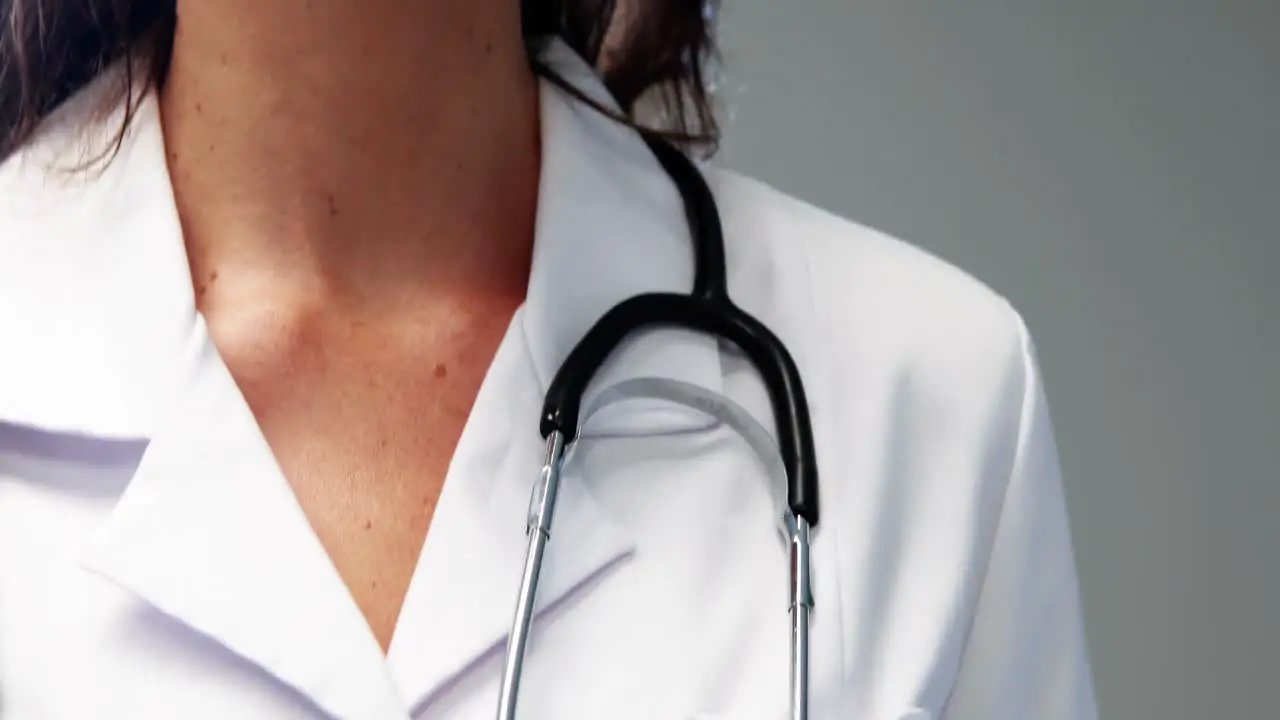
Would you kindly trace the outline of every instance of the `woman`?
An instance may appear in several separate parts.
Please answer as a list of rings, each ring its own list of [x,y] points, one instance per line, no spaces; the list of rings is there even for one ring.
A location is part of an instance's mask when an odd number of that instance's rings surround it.
[[[590,0],[276,0],[11,0],[0,52],[0,339],[0,719],[98,718],[492,718],[523,555],[525,510],[543,446],[535,423],[547,383],[577,340],[615,302],[647,290],[687,291],[694,271],[679,194],[640,136],[634,109],[653,98],[675,100],[665,138],[695,152],[716,139],[700,76],[711,45],[701,2],[661,0],[628,7]],[[1033,349],[1020,318],[1000,297],[935,258],[726,171],[706,170],[725,227],[732,297],[782,338],[798,364],[812,408],[824,512],[813,538],[812,714],[816,718],[1082,719],[1095,717],[1061,482]],[[788,710],[787,562],[754,456],[731,429],[675,404],[635,399],[591,419],[562,489],[519,701],[521,718],[781,718]],[[644,376],[681,380],[721,394],[772,425],[758,376],[740,354],[704,336],[663,328],[638,335],[613,357],[593,387]]]

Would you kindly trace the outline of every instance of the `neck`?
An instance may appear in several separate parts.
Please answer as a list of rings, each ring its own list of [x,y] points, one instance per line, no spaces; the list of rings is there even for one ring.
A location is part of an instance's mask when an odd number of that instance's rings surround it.
[[[173,184],[197,287],[214,296],[213,277],[229,289],[232,276],[250,281],[243,287],[298,293],[296,297],[372,304],[455,288],[523,293],[532,239],[538,179],[537,83],[526,61],[517,0],[365,0],[178,0],[179,25],[170,69],[160,99]]]

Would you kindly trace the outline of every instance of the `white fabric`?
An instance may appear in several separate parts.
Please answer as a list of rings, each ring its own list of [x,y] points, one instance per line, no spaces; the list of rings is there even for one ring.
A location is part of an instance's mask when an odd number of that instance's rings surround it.
[[[0,167],[0,716],[3,720],[343,718],[377,720],[491,718],[524,547],[524,515],[543,449],[536,429],[542,395],[552,373],[587,327],[614,302],[642,290],[685,290],[693,275],[689,240],[675,190],[637,136],[545,85],[542,94],[544,164],[529,293],[496,354],[453,459],[391,648],[384,657],[299,508],[195,308],[154,99],[145,98],[118,156],[98,174],[60,175],[49,163],[76,161],[98,88],[85,91],[48,123],[32,146]],[[1018,315],[997,295],[936,258],[728,172],[708,170],[728,237],[731,293],[789,344],[812,402],[824,515],[814,534],[813,694],[815,718],[991,720],[1088,720],[1095,717],[1068,526],[1053,439],[1031,341]],[[677,404],[649,399],[618,402],[592,420],[563,483],[521,698],[524,719],[783,718],[787,708],[786,562],[758,461],[735,432]],[[706,337],[664,329],[635,338],[608,366],[594,388],[643,377],[668,378],[722,394],[772,428],[763,389],[742,356]],[[589,69],[560,44],[547,59],[586,91],[603,96]]]
[[[613,384],[598,392],[590,403],[584,405],[579,430],[591,427],[594,417],[614,404],[634,399],[660,399],[683,406],[724,424],[742,438],[759,461],[762,490],[773,502],[773,514],[782,542],[790,542],[789,529],[796,526],[788,506],[787,495],[788,486],[785,463],[772,433],[746,409],[724,396],[688,382],[662,377],[637,377]],[[565,465],[572,465],[577,443],[569,445]],[[530,511],[531,516],[538,499],[536,490]]]

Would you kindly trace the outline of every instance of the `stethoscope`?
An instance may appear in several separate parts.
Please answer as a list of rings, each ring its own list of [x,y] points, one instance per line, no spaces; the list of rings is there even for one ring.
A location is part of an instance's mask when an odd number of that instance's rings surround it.
[[[776,452],[771,437],[747,413],[701,389],[673,381],[643,378],[613,392],[606,402],[629,396],[660,396],[704,410],[724,420],[746,438],[766,464],[780,456],[778,471],[786,476],[786,496],[779,523],[789,549],[789,613],[791,622],[790,713],[792,720],[807,720],[809,700],[809,622],[813,604],[810,580],[810,530],[818,525],[818,477],[811,423],[799,371],[783,343],[766,326],[736,306],[728,296],[724,242],[716,202],[701,172],[684,153],[663,141],[646,137],[646,142],[679,190],[695,248],[695,278],[691,294],[647,293],[626,299],[607,312],[583,337],[558,370],[546,394],[539,429],[546,442],[545,459],[533,493],[527,520],[528,547],[504,664],[498,712],[499,720],[514,720],[520,681],[533,615],[538,582],[567,451],[578,435],[584,393],[598,369],[627,336],[641,328],[658,325],[675,326],[708,334],[734,343],[747,357],[765,384],[777,429]]]

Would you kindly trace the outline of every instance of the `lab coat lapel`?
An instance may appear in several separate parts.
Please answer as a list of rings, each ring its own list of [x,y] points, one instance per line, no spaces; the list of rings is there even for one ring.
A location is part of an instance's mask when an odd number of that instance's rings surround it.
[[[110,74],[68,106],[42,134],[0,192],[0,203],[24,203],[24,212],[4,214],[34,221],[31,227],[5,227],[15,241],[0,243],[0,282],[20,301],[0,308],[0,337],[23,337],[23,344],[0,351],[0,419],[41,430],[101,437],[150,439],[141,463],[107,523],[84,550],[81,563],[197,633],[217,641],[335,717],[404,718],[377,647],[274,464],[249,411],[215,353],[196,312],[182,236],[168,176],[157,104],[150,95],[139,104],[131,129],[110,162],[87,173],[58,173],[83,158],[75,151],[108,148],[120,113],[84,128],[81,124],[112,86]]]
[[[498,671],[511,624],[527,543],[525,523],[531,490],[543,457],[543,444],[535,428],[542,395],[532,376],[522,330],[517,319],[492,366],[461,439],[388,655],[393,674],[414,713],[436,702],[447,702],[448,693],[474,676],[493,678]],[[586,591],[594,582],[631,556],[634,542],[624,529],[601,511],[575,478],[564,479],[550,551],[546,559],[535,610],[537,621],[545,621],[548,612]]]
[[[196,322],[182,366],[184,370],[175,392],[176,403],[167,413],[164,428],[153,437],[133,478],[101,533],[82,555],[82,563],[183,624],[240,655],[335,718],[404,718],[404,709],[382,661],[381,652],[278,469],[250,411],[212,345],[201,321]]]
[[[603,116],[547,82],[541,84],[542,169],[533,261],[527,299],[512,325],[528,355],[515,363],[500,350],[462,438],[390,652],[394,675],[415,711],[442,701],[473,674],[492,679],[499,671],[511,623],[527,544],[524,525],[532,487],[543,460],[544,444],[537,431],[543,394],[564,358],[595,321],[617,303],[634,294],[653,291],[689,292],[693,277],[693,252],[678,193],[637,133]],[[531,654],[537,654],[539,630],[625,564],[636,550],[632,531],[598,505],[572,462],[563,480],[537,598]],[[712,338],[676,329],[651,329],[621,347],[592,384],[593,393],[632,376],[675,377],[719,392],[722,380],[718,343]],[[599,414],[583,430],[583,436],[658,434],[706,428],[715,422],[683,408],[657,401],[633,399]],[[606,107],[615,106],[591,69],[564,44],[553,40],[540,57],[551,69]],[[474,482],[487,474],[492,482]]]

